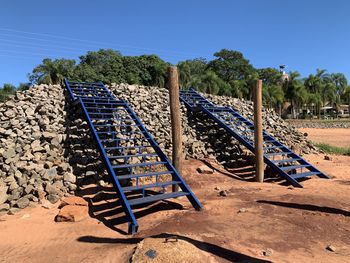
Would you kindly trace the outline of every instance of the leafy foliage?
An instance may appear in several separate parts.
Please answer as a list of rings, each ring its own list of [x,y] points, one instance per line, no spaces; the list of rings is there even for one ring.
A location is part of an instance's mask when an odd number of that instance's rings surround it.
[[[242,53],[234,50],[223,49],[214,54],[214,59],[210,61],[200,58],[182,61],[177,64],[179,71],[180,87],[185,88],[194,87],[204,92],[247,99],[252,99],[252,84],[255,79],[263,79],[263,100],[266,106],[270,108],[281,109],[285,102],[289,102],[292,115],[296,118],[301,109],[311,108],[314,114],[320,117],[322,105],[334,105],[337,109],[341,103],[350,102],[350,90],[346,77],[340,73],[329,74],[325,69],[318,69],[303,80],[297,71],[289,72],[289,79],[284,79],[280,71],[272,67],[255,69]],[[121,83],[138,84],[152,86],[165,87],[167,78],[166,71],[169,64],[155,55],[129,56],[124,56],[118,51],[110,49],[101,49],[97,51],[90,51],[80,57],[78,64],[74,60],[62,59],[44,59],[41,64],[34,68],[29,77],[31,83],[41,83],[56,84],[61,83],[64,77],[75,80],[86,82],[102,81],[107,84],[114,83]],[[28,85],[23,84],[20,89],[26,89]]]

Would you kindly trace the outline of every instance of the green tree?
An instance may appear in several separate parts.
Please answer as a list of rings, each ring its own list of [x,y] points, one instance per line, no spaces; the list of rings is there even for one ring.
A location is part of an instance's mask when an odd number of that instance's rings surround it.
[[[85,55],[80,57],[80,63],[76,68],[74,74],[75,78],[80,81],[93,82],[97,81],[101,81],[108,84],[113,83],[126,83],[126,76],[123,64],[123,58],[120,52],[110,49],[101,49],[98,51],[90,51]]]
[[[350,117],[350,87],[349,85],[346,89],[347,101],[348,105],[348,109],[349,119]]]
[[[280,108],[284,100],[284,93],[282,87],[278,85],[273,85],[269,84],[271,85],[263,85],[263,102],[268,105],[269,108],[275,108],[279,107]]]
[[[302,82],[299,78],[300,76],[299,72],[295,71],[293,71],[289,73],[289,80],[286,80],[284,86],[285,97],[291,104],[292,117],[295,118],[298,116],[300,107],[306,102],[307,102],[309,94],[308,93],[305,87]]]
[[[16,89],[14,85],[6,83],[6,85],[5,83],[1,89],[0,87],[0,101],[2,102],[6,100],[10,95],[14,94],[14,93]]]
[[[238,92],[237,88],[239,87],[244,90],[248,90],[249,91],[245,98],[250,99],[252,98],[252,91],[251,89],[252,85],[252,81],[258,78],[258,75],[255,69],[243,55],[241,52],[232,50],[223,49],[220,51],[215,53],[214,55],[216,58],[208,63],[208,68],[217,74],[216,75],[227,83],[234,84],[232,90],[235,90],[235,94],[244,94],[247,92]],[[237,81],[242,82],[238,85]]]
[[[17,86],[17,90],[22,91],[28,90],[30,88],[31,84],[29,83],[20,83],[18,87]]]
[[[347,87],[348,87],[347,82],[347,80],[344,74],[340,73],[334,73],[330,75],[330,80],[334,85],[336,90],[335,95],[335,100],[336,112],[338,118],[339,107],[342,102],[342,97],[345,95]]]
[[[207,63],[205,59],[201,58],[196,59],[183,61],[178,63],[177,66],[179,70],[180,87],[185,88],[189,88],[193,83],[193,79],[198,78],[200,78],[200,76],[204,75],[207,68]]]
[[[262,80],[264,85],[277,85],[282,86],[283,81],[282,77],[282,73],[278,70],[273,68],[260,68],[262,69],[257,69],[258,78]]]
[[[327,101],[327,98],[333,97],[328,93],[333,90],[332,89],[327,91],[325,90],[326,86],[326,81],[328,77],[328,75],[325,70],[317,69],[316,73],[315,75],[311,74],[305,79],[304,83],[305,87],[309,93],[309,97],[308,102],[310,104],[314,104],[316,107],[316,112],[315,112],[318,116],[319,119],[320,117],[320,113],[322,104],[325,105]]]
[[[66,59],[58,59],[52,60],[48,58],[45,58],[40,65],[34,68],[31,74],[29,74],[29,79],[31,83],[44,84],[62,84],[65,77],[72,78],[75,67],[75,61]]]
[[[217,95],[215,94],[226,95],[230,95],[230,86],[226,83],[213,72],[209,70],[207,70],[204,75],[194,79],[193,84],[195,84],[194,86],[198,88],[198,90],[207,93]]]

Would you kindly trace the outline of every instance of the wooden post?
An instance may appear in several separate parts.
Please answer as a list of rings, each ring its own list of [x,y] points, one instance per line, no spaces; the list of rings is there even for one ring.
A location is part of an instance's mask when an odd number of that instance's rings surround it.
[[[172,135],[172,161],[175,168],[181,176],[182,172],[182,139],[181,118],[180,109],[179,92],[179,88],[177,67],[173,66],[168,68],[168,83],[170,106],[171,119]],[[173,185],[172,188],[173,192],[177,192],[179,189],[179,185]]]
[[[255,152],[256,168],[256,181],[262,183],[264,180],[264,174],[263,143],[263,139],[262,116],[262,80],[257,80],[255,84],[254,91],[254,128],[255,126],[254,133]]]

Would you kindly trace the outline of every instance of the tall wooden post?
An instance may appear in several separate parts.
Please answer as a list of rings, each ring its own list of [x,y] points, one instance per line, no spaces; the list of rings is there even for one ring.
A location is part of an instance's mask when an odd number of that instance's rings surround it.
[[[175,168],[181,175],[182,171],[182,140],[181,117],[180,110],[179,91],[179,87],[177,67],[168,67],[168,83],[170,106],[171,119],[172,135],[172,161]],[[177,192],[179,189],[179,185],[173,185],[172,188],[173,192]]]
[[[254,128],[255,126],[254,133],[255,152],[256,168],[256,181],[259,182],[263,182],[264,180],[264,174],[263,143],[263,139],[262,116],[262,80],[257,80],[255,84],[254,91]]]

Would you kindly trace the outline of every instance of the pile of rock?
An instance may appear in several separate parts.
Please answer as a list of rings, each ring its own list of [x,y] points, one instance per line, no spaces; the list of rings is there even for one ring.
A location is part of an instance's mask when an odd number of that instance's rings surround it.
[[[72,108],[65,97],[64,88],[58,85],[40,85],[23,92],[18,92],[7,101],[0,104],[0,213],[5,212],[13,213],[20,208],[28,206],[45,198],[54,203],[64,196],[74,193],[82,185],[92,183],[105,184],[106,173],[98,158],[98,154],[91,139],[89,131],[80,111]],[[118,98],[127,100],[150,132],[168,156],[171,157],[171,129],[168,93],[166,89],[133,85],[119,84],[121,85],[111,85],[110,89]],[[224,164],[236,159],[243,151],[240,145],[215,124],[204,116],[187,112],[186,108],[182,106],[183,141],[186,158],[200,158],[207,157],[216,159],[220,163]],[[315,151],[313,147],[303,136],[281,119],[273,111],[264,111],[265,129],[290,147],[297,145],[305,152]],[[231,98],[215,96],[208,96],[212,101],[221,105],[228,105],[240,110],[245,117],[252,118],[252,103]]]
[[[270,109],[263,109],[263,127],[265,131],[266,131],[280,142],[286,145],[290,148],[297,152],[302,154],[315,153],[317,152],[317,148],[313,146],[312,142],[308,140],[305,135],[297,131],[295,127],[291,125],[278,116],[274,110]],[[253,104],[251,101],[247,101],[229,97],[221,96],[206,95],[211,101],[219,105],[229,106],[237,110],[245,117],[252,121],[253,121]]]
[[[304,120],[298,119],[300,120],[294,120],[290,119],[286,121],[291,125],[297,128],[318,128],[322,129],[333,128],[350,128],[350,120],[348,119],[340,119],[320,120]]]
[[[138,85],[112,84],[110,87],[111,91],[118,97],[128,101],[146,126],[151,132],[165,152],[170,156],[171,150],[171,134],[170,117],[169,96],[167,90],[163,88],[139,86]],[[186,157],[191,158],[198,158],[209,157],[217,159],[221,162],[225,162],[233,156],[241,154],[242,150],[238,142],[226,134],[226,132],[219,128],[210,120],[200,114],[192,115],[186,111],[186,108],[182,105],[181,109],[182,113],[183,141]],[[310,141],[301,133],[282,119],[272,110],[264,110],[263,117],[264,128],[267,132],[292,149],[300,153],[308,153],[317,151]],[[253,119],[253,107],[252,102],[229,97],[209,95],[205,94],[211,101],[219,105],[232,107],[238,110],[244,116],[251,120]]]
[[[63,90],[60,86],[41,85],[24,92],[18,92],[6,102],[0,104],[0,201],[0,211],[8,211],[13,212],[20,208],[30,205],[30,202],[36,202],[45,197],[52,202],[56,202],[64,195],[68,193],[74,193],[76,178],[72,173],[70,165],[65,161],[63,145],[66,137],[65,132],[65,119],[66,113],[64,109],[65,101]]]

